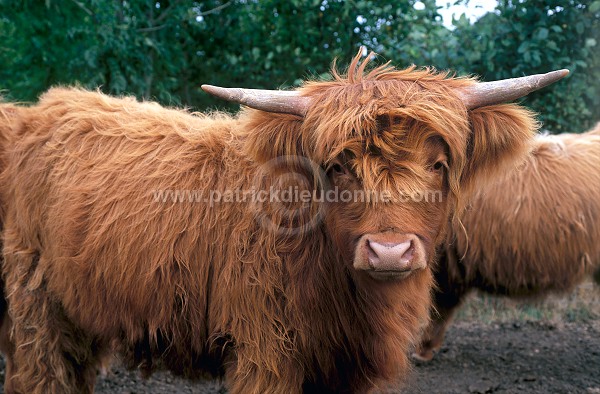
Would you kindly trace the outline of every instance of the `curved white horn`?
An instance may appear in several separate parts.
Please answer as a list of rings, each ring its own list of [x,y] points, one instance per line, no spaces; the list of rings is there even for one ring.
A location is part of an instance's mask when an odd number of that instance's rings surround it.
[[[563,69],[543,74],[539,74],[517,78],[508,79],[490,82],[481,82],[467,88],[461,89],[458,94],[468,109],[474,109],[479,107],[502,103],[509,102],[517,99],[551,84],[561,79],[569,74],[569,70]]]
[[[225,100],[236,102],[252,108],[269,112],[284,113],[301,116],[305,115],[310,105],[310,99],[306,97],[300,96],[299,92],[295,91],[262,90],[260,89],[224,88],[211,85],[201,85],[202,89],[208,93]]]

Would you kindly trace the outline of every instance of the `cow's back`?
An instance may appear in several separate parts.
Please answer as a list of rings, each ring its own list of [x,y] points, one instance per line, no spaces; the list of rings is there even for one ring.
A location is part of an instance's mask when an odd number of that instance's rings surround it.
[[[453,229],[458,241],[452,247],[457,256],[464,256],[460,264],[461,276],[484,290],[515,295],[527,295],[542,291],[561,291],[568,290],[582,279],[584,275],[600,265],[600,199],[600,136],[592,131],[582,135],[568,134],[553,136],[539,136],[535,142],[532,153],[524,165],[490,188],[477,194],[462,218],[467,234],[458,225]]]
[[[225,145],[231,138],[232,119],[224,117],[200,117],[127,98],[119,99],[75,89],[53,89],[43,96],[37,106],[28,109],[3,178],[7,185],[4,196],[14,202],[15,208],[6,216],[12,221],[7,239],[12,239],[9,252],[17,248],[33,253],[42,249],[45,253],[32,261],[30,281],[39,281],[57,296],[68,316],[84,329],[114,337],[125,330],[128,338],[142,338],[147,331],[188,329],[182,326],[164,328],[174,315],[195,316],[199,321],[182,320],[186,324],[199,325],[205,311],[209,266],[206,256],[225,255],[224,245],[211,239],[212,230],[227,220],[227,214],[202,202],[173,200],[160,192],[223,189],[229,183],[244,182],[245,172],[237,170],[237,179],[225,179],[228,162],[240,161]],[[12,212],[27,212],[28,216],[18,216]],[[10,272],[22,272],[27,266]],[[203,341],[199,336],[190,340]],[[211,261],[217,268],[219,261]]]

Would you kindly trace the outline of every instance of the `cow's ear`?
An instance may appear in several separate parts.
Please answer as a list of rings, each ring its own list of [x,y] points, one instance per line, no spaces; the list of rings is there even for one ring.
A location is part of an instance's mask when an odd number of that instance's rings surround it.
[[[494,180],[497,176],[512,170],[523,161],[530,148],[531,139],[539,127],[534,115],[531,111],[514,104],[503,104],[478,108],[469,112],[471,130],[467,148],[467,159],[461,179],[461,190],[468,192]]]
[[[285,156],[303,156],[301,127],[302,123],[302,119],[297,116],[282,114],[277,114],[253,110],[246,110],[246,113],[242,115],[240,119],[247,134],[245,149],[247,154],[259,162],[265,162],[278,157]]]

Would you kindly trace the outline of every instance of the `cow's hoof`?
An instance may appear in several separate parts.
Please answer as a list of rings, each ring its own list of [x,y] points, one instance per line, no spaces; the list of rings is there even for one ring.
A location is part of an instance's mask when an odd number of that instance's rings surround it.
[[[431,361],[434,356],[434,354],[433,350],[427,349],[420,349],[422,350],[415,351],[412,355],[413,358],[417,360],[426,362]]]

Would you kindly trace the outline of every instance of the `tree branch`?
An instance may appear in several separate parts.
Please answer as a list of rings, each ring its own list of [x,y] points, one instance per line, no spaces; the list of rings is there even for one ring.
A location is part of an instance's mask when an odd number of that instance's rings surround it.
[[[232,3],[232,1],[228,1],[227,3],[221,5],[214,8],[200,13],[196,15],[198,16],[205,16],[210,14],[215,13],[231,5]]]
[[[163,24],[163,25],[148,27],[144,28],[140,28],[136,29],[136,31],[141,33],[157,31],[162,29],[168,26],[168,24]]]
[[[73,4],[74,3],[80,8],[88,14],[88,15],[93,16],[94,14],[91,10],[86,7],[80,2],[76,0],[72,0]]]
[[[176,0],[170,5],[155,19],[155,23],[157,23],[161,21],[167,17],[170,13],[174,7],[181,3],[181,0]]]

